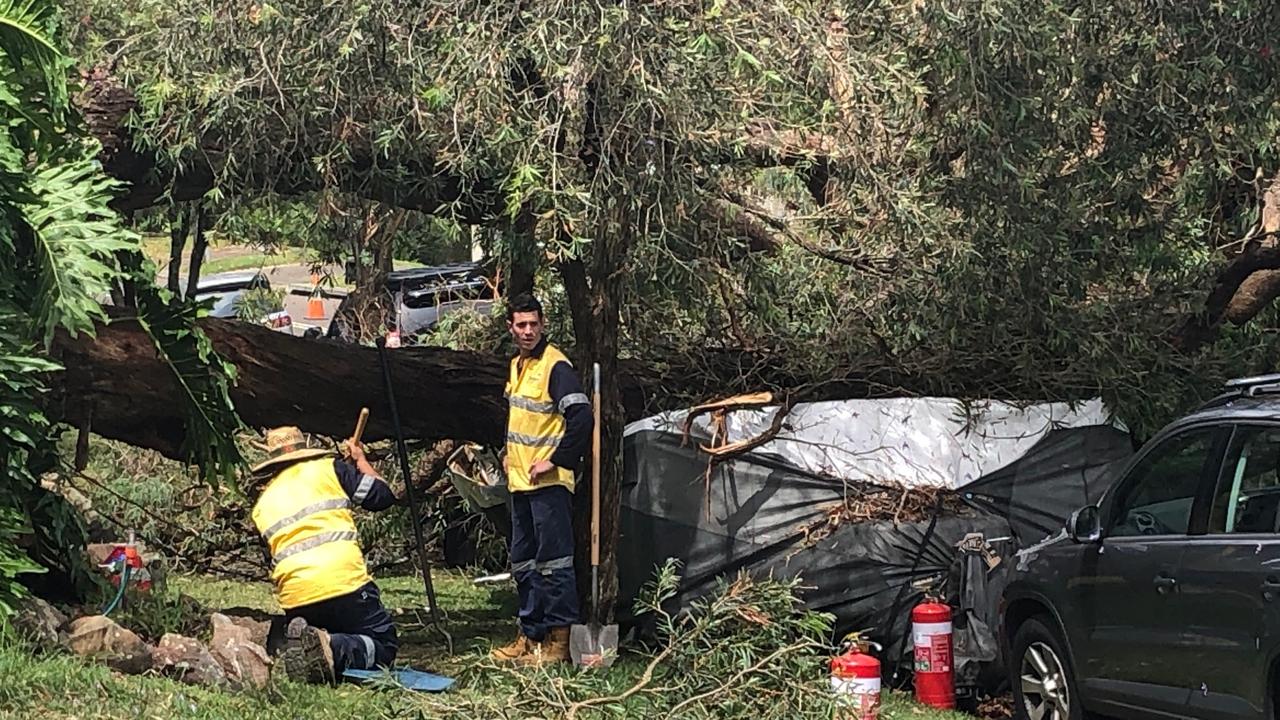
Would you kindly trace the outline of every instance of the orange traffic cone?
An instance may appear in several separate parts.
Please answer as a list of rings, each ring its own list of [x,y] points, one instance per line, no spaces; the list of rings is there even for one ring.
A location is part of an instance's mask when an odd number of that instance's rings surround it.
[[[325,316],[325,311],[322,298],[318,294],[313,294],[308,300],[305,318],[309,320],[323,320]]]

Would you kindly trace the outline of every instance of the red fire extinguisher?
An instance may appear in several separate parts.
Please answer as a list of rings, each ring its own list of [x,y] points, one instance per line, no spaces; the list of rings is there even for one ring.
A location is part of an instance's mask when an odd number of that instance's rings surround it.
[[[920,703],[933,708],[955,708],[952,627],[952,615],[950,607],[927,597],[923,602],[914,608],[911,615],[913,633],[915,670],[914,675],[915,697]]]
[[[879,660],[867,652],[870,646],[881,649],[879,645],[854,638],[846,642],[842,653],[832,658],[830,664],[832,690],[849,713],[840,716],[852,720],[877,720],[879,711],[881,691],[881,668]]]

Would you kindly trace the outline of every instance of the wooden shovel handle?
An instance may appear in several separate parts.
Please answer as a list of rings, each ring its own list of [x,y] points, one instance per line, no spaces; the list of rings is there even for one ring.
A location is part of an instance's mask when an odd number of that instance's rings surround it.
[[[366,407],[361,409],[354,432],[350,439],[351,444],[359,444],[366,426],[369,415],[369,409]]]
[[[600,368],[599,363],[595,363],[593,367],[593,415],[592,480],[591,558],[592,566],[595,567],[600,565],[600,486],[601,470],[600,466],[601,450],[601,411]]]

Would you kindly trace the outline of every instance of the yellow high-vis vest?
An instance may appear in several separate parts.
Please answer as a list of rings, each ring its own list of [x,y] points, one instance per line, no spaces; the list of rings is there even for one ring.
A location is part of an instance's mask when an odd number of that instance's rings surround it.
[[[281,606],[286,609],[307,605],[354,591],[371,580],[359,544],[350,501],[335,472],[333,457],[296,462],[277,474],[264,489],[252,512],[252,519],[268,544],[273,563],[272,578],[276,585]]]
[[[540,476],[536,485],[530,482],[529,469],[534,463],[551,458],[564,436],[566,427],[561,408],[557,407],[550,393],[550,380],[552,368],[559,362],[568,362],[566,355],[547,343],[540,357],[522,358],[518,356],[512,359],[505,391],[509,406],[506,446],[508,491],[522,492],[555,485],[562,485],[572,491],[575,483],[574,472],[557,466],[553,472]]]

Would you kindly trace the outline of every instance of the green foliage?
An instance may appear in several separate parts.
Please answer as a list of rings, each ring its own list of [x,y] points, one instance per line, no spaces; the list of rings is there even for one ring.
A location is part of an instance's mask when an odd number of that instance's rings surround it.
[[[26,555],[43,567],[59,569],[59,582],[81,589],[91,582],[83,567],[84,525],[67,502],[41,488],[38,475],[56,466],[55,442],[58,433],[39,410],[45,375],[59,369],[44,357],[59,330],[72,337],[93,332],[95,322],[107,319],[101,304],[133,271],[145,325],[184,386],[197,388],[190,396],[196,418],[191,459],[210,467],[235,461],[215,439],[224,427],[236,426],[226,393],[228,376],[216,366],[206,338],[192,330],[195,308],[162,315],[168,304],[151,285],[152,268],[141,271],[139,237],[123,228],[108,204],[120,186],[104,175],[95,159],[98,147],[72,126],[65,80],[69,64],[59,51],[54,30],[59,8],[48,0],[30,0],[20,3],[0,0],[0,251],[0,523],[0,616],[6,615],[20,589],[14,576],[37,569],[37,565],[18,560]],[[198,403],[209,403],[213,409],[203,413]],[[24,552],[17,549],[19,528]]]
[[[217,356],[209,339],[195,324],[202,311],[196,304],[183,302],[165,290],[146,283],[137,292],[138,321],[154,342],[159,353],[171,370],[181,395],[187,420],[181,452],[186,460],[212,476],[220,476],[224,481],[234,482],[243,460],[233,437],[242,426],[228,394],[235,377],[235,366]],[[154,276],[149,263],[144,263],[148,277]]]
[[[17,582],[18,576],[22,574],[41,572],[41,568],[20,551],[15,544],[25,529],[24,518],[15,510],[8,508],[0,508],[0,619],[14,612],[16,608],[15,604],[25,593],[23,586]]]
[[[829,657],[833,618],[827,614],[804,610],[799,603],[800,581],[756,580],[745,574],[721,580],[712,594],[695,602],[688,613],[672,616],[662,606],[678,592],[679,579],[674,561],[668,561],[638,600],[639,610],[655,615],[665,645],[659,678],[682,688],[676,697],[653,700],[662,715],[669,717],[830,717],[835,710],[826,677],[812,670]],[[789,682],[778,683],[777,678],[790,678]]]
[[[209,611],[193,598],[171,590],[163,592],[137,592],[129,590],[121,609],[112,613],[111,617],[117,622],[135,632],[151,643],[159,642],[165,633],[174,633],[189,637],[209,639],[210,631]],[[110,598],[103,599],[98,607],[103,607]]]
[[[57,328],[62,327],[72,336],[91,329],[95,321],[106,320],[101,299],[108,296],[121,272],[115,253],[138,250],[138,236],[123,229],[114,214],[107,211],[107,204],[118,184],[104,176],[91,154],[68,162],[46,165],[36,170],[30,182],[35,195],[25,209],[34,242],[38,279],[33,296],[33,311],[45,346],[49,345]]]
[[[17,141],[16,146],[37,142],[36,133],[54,131],[62,121],[67,95],[65,77],[66,61],[51,37],[56,10],[54,4],[38,1],[0,0],[0,49],[5,57],[3,64],[3,89],[0,93],[0,101],[10,113],[17,111],[24,116],[22,123],[9,124],[8,129]],[[4,154],[12,149],[6,146]]]
[[[234,309],[237,318],[243,321],[257,323],[266,315],[280,311],[283,307],[285,292],[284,288],[254,288],[243,293],[236,301]]]
[[[1136,0],[1108,4],[883,0],[855,7],[813,2],[550,3],[502,14],[475,0],[355,5],[327,0],[291,0],[251,10],[212,13],[196,0],[94,0],[75,40],[84,58],[101,58],[119,38],[148,38],[114,57],[142,101],[130,127],[173,168],[201,161],[204,137],[235,137],[235,150],[217,165],[219,187],[231,194],[285,186],[353,192],[430,211],[451,234],[459,221],[483,225],[477,237],[494,256],[547,268],[576,257],[620,307],[618,353],[661,363],[678,356],[705,370],[687,380],[695,392],[722,393],[872,376],[872,390],[1068,400],[1100,393],[1138,430],[1150,427],[1227,375],[1260,369],[1272,359],[1261,322],[1227,332],[1211,352],[1173,350],[1181,323],[1202,309],[1214,275],[1257,219],[1263,184],[1278,171],[1280,53],[1269,53],[1266,2],[1168,7]],[[747,352],[742,362],[699,362],[709,351]],[[543,292],[561,292],[555,277]]]
[[[82,476],[71,477],[68,481],[88,498],[95,512],[108,519],[105,526],[118,533],[130,528],[143,540],[188,570],[216,567],[251,576],[268,577],[259,543],[245,541],[258,536],[251,519],[252,498],[229,485],[216,486],[204,483],[194,469],[155,453],[94,436],[89,443],[88,466]],[[506,563],[505,542],[479,516],[464,507],[460,498],[450,489],[420,498],[429,553],[440,558],[447,529],[460,529],[479,544],[477,563],[496,570]],[[412,528],[407,508],[398,506],[379,513],[357,512],[355,517],[367,563],[374,568],[403,566],[408,558],[414,557]],[[370,448],[377,468],[393,485],[401,482],[396,464],[387,454],[388,447],[380,444]],[[249,463],[265,458],[265,453],[251,444],[252,434],[244,433],[233,439]]]
[[[495,353],[505,350],[509,342],[509,333],[506,327],[504,309],[495,307],[491,313],[487,314],[465,309],[445,314],[430,331],[424,334],[419,340],[419,344],[447,347],[457,350],[465,350],[487,353]]]
[[[245,499],[231,486],[205,483],[193,468],[165,458],[156,453],[93,437],[89,444],[88,465],[83,475],[70,478],[71,484],[88,498],[95,512],[107,520],[104,524],[116,537],[128,530],[136,531],[138,537],[183,567],[198,563],[265,575],[260,548],[256,543],[246,542],[254,533]]]
[[[264,193],[245,197],[231,197],[217,204],[215,231],[223,241],[258,248],[265,254],[259,261],[253,256],[216,261],[204,270],[210,272],[293,262],[342,263],[357,258],[366,264],[370,261],[368,250],[360,246],[368,202],[344,193],[306,193],[295,197]],[[430,265],[454,262],[468,258],[470,237],[454,220],[410,211],[407,217],[396,229],[391,240],[394,258]],[[163,213],[149,213],[147,222],[165,230]]]
[[[49,2],[7,3],[0,3],[0,125],[6,129],[0,135],[0,569],[0,619],[13,610],[12,601],[24,592],[16,576],[40,570],[31,557],[65,568],[70,550],[83,543],[79,525],[65,514],[65,506],[44,494],[38,484],[38,470],[47,463],[51,429],[37,402],[44,389],[43,375],[58,367],[40,356],[58,326],[72,333],[89,331],[98,309],[90,294],[101,289],[112,268],[105,257],[129,238],[117,229],[97,223],[108,212],[105,205],[108,183],[89,180],[88,147],[65,143],[59,133],[66,114],[65,62],[50,38],[54,6]]]

